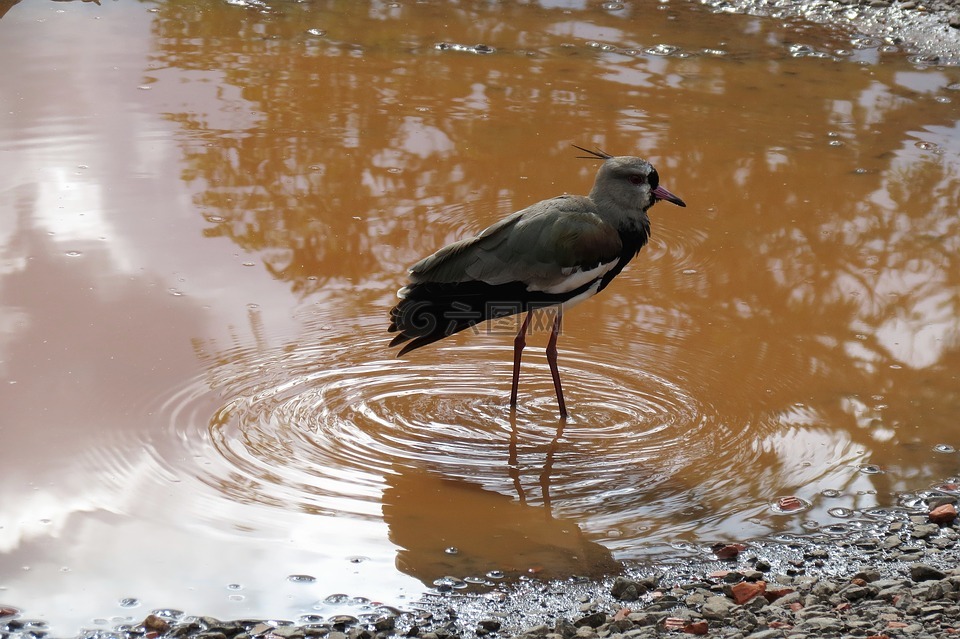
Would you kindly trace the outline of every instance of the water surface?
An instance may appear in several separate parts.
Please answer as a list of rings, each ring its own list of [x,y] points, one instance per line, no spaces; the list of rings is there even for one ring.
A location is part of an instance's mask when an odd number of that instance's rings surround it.
[[[604,574],[623,561],[661,562],[711,543],[785,532],[811,532],[843,521],[827,511],[892,505],[900,492],[927,489],[958,475],[960,377],[960,138],[958,69],[930,66],[883,42],[794,20],[730,15],[687,3],[214,3],[14,3],[0,20],[0,301],[0,426],[6,450],[0,496],[0,599],[68,634],[81,626],[108,628],[161,607],[226,617],[330,615],[341,592],[404,607],[444,576],[494,583],[524,574],[546,577]],[[497,322],[396,360],[388,347],[387,314],[409,263],[524,206],[562,192],[587,193],[597,164],[577,159],[572,143],[647,157],[688,207],[655,206],[652,242],[605,292],[566,315],[559,356],[571,418],[559,422],[540,329],[530,340],[515,414],[508,407],[514,322]],[[783,495],[800,496],[811,508],[786,515],[771,506]]]

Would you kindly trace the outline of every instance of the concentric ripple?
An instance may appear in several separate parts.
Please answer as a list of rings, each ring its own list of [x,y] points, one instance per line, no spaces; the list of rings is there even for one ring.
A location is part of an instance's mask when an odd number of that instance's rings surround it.
[[[675,381],[644,371],[643,365],[625,369],[611,353],[592,355],[577,350],[575,339],[563,350],[561,366],[570,418],[560,422],[550,374],[541,350],[531,348],[525,356],[520,382],[520,405],[513,411],[508,404],[513,350],[496,337],[465,336],[427,352],[427,348],[402,360],[385,358],[389,353],[382,335],[382,321],[379,317],[360,319],[362,325],[345,337],[326,330],[320,340],[274,348],[238,349],[211,359],[207,373],[178,389],[159,409],[184,448],[160,454],[169,466],[181,466],[210,489],[209,498],[326,515],[380,516],[382,494],[392,475],[414,469],[474,483],[485,489],[533,503],[550,504],[555,514],[576,518],[593,517],[601,530],[627,530],[630,537],[650,528],[639,521],[669,515],[654,510],[665,497],[689,492],[679,477],[704,464],[732,464],[748,449],[739,444],[748,431],[720,423],[717,412]]]

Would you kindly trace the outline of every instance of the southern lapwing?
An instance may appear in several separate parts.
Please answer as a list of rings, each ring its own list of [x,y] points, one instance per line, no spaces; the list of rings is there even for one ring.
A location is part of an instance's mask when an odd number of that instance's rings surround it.
[[[556,307],[545,355],[553,378],[561,419],[567,416],[557,364],[557,340],[564,311],[603,290],[647,243],[651,229],[647,210],[662,199],[684,207],[684,201],[660,185],[657,170],[643,158],[613,155],[573,145],[593,158],[603,160],[589,196],[563,195],[536,203],[504,218],[476,236],[450,244],[409,268],[409,283],[398,291],[399,301],[391,311],[389,332],[398,332],[389,345],[402,345],[399,356],[488,320],[526,312],[515,339],[511,405],[516,406],[521,356],[532,312],[549,307]]]

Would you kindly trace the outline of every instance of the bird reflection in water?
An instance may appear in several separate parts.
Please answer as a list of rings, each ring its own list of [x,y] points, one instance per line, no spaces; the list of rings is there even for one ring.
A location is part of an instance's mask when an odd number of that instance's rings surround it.
[[[437,580],[449,576],[464,579],[502,573],[505,577],[534,576],[540,579],[566,578],[573,575],[597,578],[619,571],[620,566],[605,547],[588,539],[574,521],[553,516],[550,494],[550,483],[554,456],[563,433],[564,421],[560,420],[555,435],[546,448],[538,482],[542,496],[541,505],[533,504],[522,484],[518,450],[518,433],[515,410],[510,412],[511,434],[508,451],[508,474],[516,492],[515,497],[496,492],[464,477],[451,477],[442,470],[395,464],[386,476],[387,486],[383,494],[383,517],[389,528],[389,539],[399,547],[396,562],[398,569],[430,586]]]

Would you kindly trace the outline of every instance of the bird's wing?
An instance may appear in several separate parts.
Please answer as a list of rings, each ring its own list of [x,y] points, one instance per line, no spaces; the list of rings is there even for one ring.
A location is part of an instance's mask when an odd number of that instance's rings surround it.
[[[410,270],[411,283],[429,282],[450,283],[477,281],[493,285],[522,282],[528,290],[561,293],[577,288],[601,276],[615,266],[622,253],[622,242],[616,230],[595,213],[595,206],[590,199],[578,196],[562,196],[540,202],[511,215],[488,228],[475,237],[451,244],[414,265]]]

